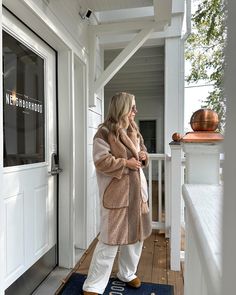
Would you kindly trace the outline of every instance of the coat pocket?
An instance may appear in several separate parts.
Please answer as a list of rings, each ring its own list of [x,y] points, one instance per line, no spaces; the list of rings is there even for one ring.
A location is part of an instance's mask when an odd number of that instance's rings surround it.
[[[127,207],[129,206],[129,175],[123,175],[121,179],[113,178],[112,180],[106,189],[104,193],[103,200],[103,206],[108,209],[117,209]]]

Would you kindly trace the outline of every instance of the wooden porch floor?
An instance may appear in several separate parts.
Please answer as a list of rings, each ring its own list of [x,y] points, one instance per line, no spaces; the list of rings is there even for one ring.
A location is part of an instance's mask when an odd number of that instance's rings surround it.
[[[153,231],[153,233],[144,243],[143,250],[139,265],[137,274],[143,282],[150,282],[162,284],[169,284],[174,286],[174,295],[183,295],[183,263],[181,266],[181,271],[177,272],[170,270],[170,256],[169,241],[165,238],[164,234],[161,234],[157,231]],[[80,273],[87,274],[93,251],[96,245],[96,241],[94,241],[91,246],[86,252],[83,256],[75,269],[75,271]],[[117,272],[117,261],[115,261],[112,272],[112,276],[115,276]]]

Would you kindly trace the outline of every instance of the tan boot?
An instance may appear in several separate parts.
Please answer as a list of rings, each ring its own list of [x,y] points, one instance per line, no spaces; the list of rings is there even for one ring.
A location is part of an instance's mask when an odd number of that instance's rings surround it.
[[[135,288],[139,288],[141,285],[141,281],[137,276],[136,278],[130,281],[131,282],[127,282],[125,283],[131,287]]]
[[[98,295],[98,293],[86,291],[83,291],[83,294],[86,295]]]

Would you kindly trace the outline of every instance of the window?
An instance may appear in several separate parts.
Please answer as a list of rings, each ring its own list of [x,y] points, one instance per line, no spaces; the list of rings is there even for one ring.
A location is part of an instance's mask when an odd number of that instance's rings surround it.
[[[143,137],[145,145],[147,148],[148,153],[156,153],[156,120],[141,120],[140,119],[139,124],[140,131]]]
[[[3,113],[4,135],[4,167],[42,162],[45,162],[45,144],[44,111],[44,60],[20,42],[7,33],[3,31]]]

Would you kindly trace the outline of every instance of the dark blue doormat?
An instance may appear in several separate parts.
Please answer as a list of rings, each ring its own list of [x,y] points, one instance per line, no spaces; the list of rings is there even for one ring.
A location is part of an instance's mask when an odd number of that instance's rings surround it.
[[[137,289],[128,286],[124,283],[115,278],[111,278],[103,295],[174,295],[173,286],[169,285],[162,284],[146,283],[142,283],[141,287]],[[85,279],[87,275],[82,275],[78,273],[73,273],[59,294],[60,295],[82,295],[82,286]]]

